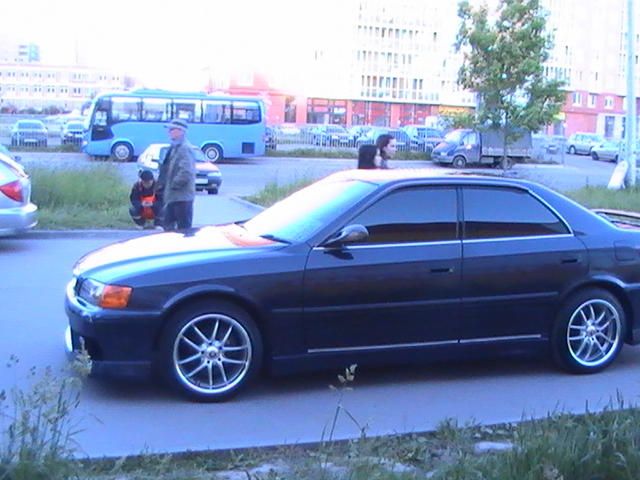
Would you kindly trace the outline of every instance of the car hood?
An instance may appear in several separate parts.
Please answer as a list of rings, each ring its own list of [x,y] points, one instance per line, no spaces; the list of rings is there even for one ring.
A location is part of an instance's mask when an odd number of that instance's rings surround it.
[[[99,267],[115,267],[133,262],[143,262],[158,258],[169,259],[171,263],[175,263],[178,257],[201,253],[247,250],[279,245],[277,242],[253,235],[240,226],[235,224],[214,226],[192,229],[185,232],[170,232],[148,235],[110,245],[92,252],[78,260],[72,273],[76,276]]]
[[[439,151],[448,151],[456,148],[457,144],[453,142],[443,141],[442,141],[436,145],[434,149],[434,152]]]

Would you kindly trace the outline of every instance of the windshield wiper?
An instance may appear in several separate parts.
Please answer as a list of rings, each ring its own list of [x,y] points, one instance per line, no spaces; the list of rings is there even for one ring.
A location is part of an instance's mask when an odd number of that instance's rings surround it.
[[[265,239],[287,244],[291,244],[292,242],[290,241],[274,235],[272,234],[263,234],[265,235],[260,235],[260,237]]]

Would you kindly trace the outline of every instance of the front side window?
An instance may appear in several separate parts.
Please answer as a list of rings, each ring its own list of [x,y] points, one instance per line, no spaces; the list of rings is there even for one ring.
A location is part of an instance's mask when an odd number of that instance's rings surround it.
[[[259,123],[261,119],[260,105],[256,102],[244,101],[234,101],[232,104],[232,119],[231,123],[238,124],[250,124]]]
[[[547,207],[529,193],[523,190],[506,188],[476,187],[467,187],[463,189],[464,221],[464,239],[480,239],[537,236],[565,234],[569,233],[563,222]]]
[[[426,186],[402,189],[393,192],[382,198],[354,218],[350,223],[363,225],[369,230],[369,236],[365,244],[388,244],[448,241],[457,239],[457,198],[455,188]]]
[[[473,146],[477,145],[479,142],[478,143],[477,133],[473,132],[468,134],[464,137],[463,142],[464,145]]]
[[[114,123],[126,121],[136,121],[140,120],[140,100],[135,98],[117,97],[112,97],[112,122]]]

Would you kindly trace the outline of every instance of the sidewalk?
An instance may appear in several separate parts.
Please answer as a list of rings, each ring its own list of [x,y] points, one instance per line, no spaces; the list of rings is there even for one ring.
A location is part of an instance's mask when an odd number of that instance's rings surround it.
[[[262,210],[262,207],[232,196],[197,194],[194,206],[194,212],[193,227],[199,227],[210,225],[229,223],[250,218]],[[133,228],[129,230],[32,230],[22,235],[22,237],[41,238],[88,237],[99,237],[119,239],[138,236],[142,234],[158,233],[158,230],[138,230]]]

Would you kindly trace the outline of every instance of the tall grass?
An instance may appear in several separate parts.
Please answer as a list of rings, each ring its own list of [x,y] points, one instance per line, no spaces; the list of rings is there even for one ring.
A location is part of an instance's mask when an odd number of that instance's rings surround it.
[[[133,225],[128,215],[129,191],[130,186],[125,183],[114,165],[92,165],[85,168],[75,169],[36,167],[30,170],[32,181],[32,199],[39,208],[39,227],[52,229],[85,228],[132,228]]]

